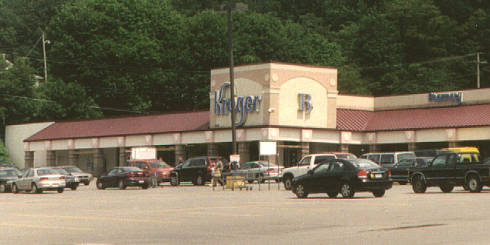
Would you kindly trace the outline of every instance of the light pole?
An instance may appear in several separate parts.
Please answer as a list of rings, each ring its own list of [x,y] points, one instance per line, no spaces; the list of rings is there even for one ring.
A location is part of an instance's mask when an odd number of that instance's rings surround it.
[[[235,99],[234,70],[233,47],[232,19],[232,10],[239,11],[244,11],[248,9],[248,5],[241,3],[229,3],[226,5],[228,21],[229,57],[229,61],[230,65],[229,69],[230,77],[230,81],[231,113],[231,118],[232,140],[232,154],[237,154],[236,136],[235,113],[236,108],[235,107]]]
[[[49,40],[45,40],[45,34],[43,30],[42,35],[43,54],[44,68],[44,76],[45,82],[46,84],[48,80],[47,75],[47,68],[46,51],[46,44],[50,44],[50,42]]]

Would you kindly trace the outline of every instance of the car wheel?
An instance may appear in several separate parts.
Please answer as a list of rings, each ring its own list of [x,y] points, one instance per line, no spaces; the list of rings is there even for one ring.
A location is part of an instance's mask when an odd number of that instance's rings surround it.
[[[126,186],[123,180],[119,180],[118,187],[122,190],[126,189]]]
[[[31,193],[41,193],[43,192],[41,188],[40,190],[35,183],[32,183],[31,188]]]
[[[442,184],[441,183],[440,188],[444,193],[449,193],[453,190],[454,186],[450,184]]]
[[[284,186],[286,190],[291,190],[292,184],[292,176],[287,176],[285,177],[284,178]]]
[[[150,185],[146,184],[142,186],[142,189],[147,189],[150,187],[148,186]]]
[[[202,175],[200,174],[199,173],[196,177],[194,184],[197,185],[204,185],[204,179]]]
[[[375,197],[380,197],[384,196],[385,193],[385,189],[380,189],[382,190],[375,190],[372,192]]]
[[[18,188],[16,184],[13,184],[12,187],[12,193],[18,194],[17,193],[19,192]]]
[[[6,192],[6,185],[4,184],[0,184],[0,191],[1,193]]]
[[[96,185],[97,189],[99,189],[103,190],[105,188],[103,184],[100,180],[97,180]]]
[[[339,192],[337,191],[333,191],[331,192],[327,192],[327,195],[331,198],[336,198],[338,196]]]
[[[84,181],[84,183],[83,181],[84,185],[89,185],[90,183],[90,181]]]
[[[248,180],[248,183],[251,184],[255,181],[253,180]]]
[[[305,190],[303,185],[302,184],[298,184],[295,188],[295,191],[294,191],[298,198],[305,198],[309,195],[308,194]]]
[[[74,184],[76,185],[72,185],[70,188],[71,190],[76,191],[78,187],[78,184]]]
[[[343,197],[346,198],[350,198],[354,196],[355,192],[353,191],[352,186],[348,183],[343,183],[341,186],[340,191]]]
[[[478,177],[474,175],[470,175],[467,179],[467,184],[466,184],[470,192],[476,193],[481,192],[482,188],[482,186]]]
[[[64,188],[58,188],[57,191],[59,193],[63,193],[64,192]]]
[[[278,183],[280,182],[280,179],[275,179],[275,182]]]
[[[175,176],[171,176],[170,180],[170,184],[173,186],[177,186],[179,185],[179,181],[177,176],[173,175]]]
[[[427,187],[422,177],[418,176],[414,178],[412,182],[412,188],[415,193],[425,193]]]
[[[406,185],[408,183],[406,182],[399,182],[400,185]]]

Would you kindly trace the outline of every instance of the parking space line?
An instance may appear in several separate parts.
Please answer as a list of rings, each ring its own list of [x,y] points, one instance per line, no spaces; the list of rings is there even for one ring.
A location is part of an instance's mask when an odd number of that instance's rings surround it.
[[[184,214],[189,214],[206,215],[218,216],[235,217],[261,217],[264,215],[246,214],[234,214],[226,213],[208,212],[188,212]]]
[[[146,223],[154,223],[165,224],[172,223],[167,220],[165,221],[157,220],[145,219],[123,218],[104,217],[82,216],[67,216],[49,215],[27,214],[12,214],[16,216],[26,217],[30,217],[51,218],[71,219],[92,220],[96,220],[117,221],[131,222]]]
[[[57,226],[36,225],[22,224],[2,223],[1,224],[0,222],[0,226],[20,227],[21,228],[34,228],[45,229],[64,230],[83,231],[91,231],[95,229],[90,228],[75,227]]]

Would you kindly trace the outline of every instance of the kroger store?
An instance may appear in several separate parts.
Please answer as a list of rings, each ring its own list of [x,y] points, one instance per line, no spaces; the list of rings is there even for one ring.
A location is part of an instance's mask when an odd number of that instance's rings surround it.
[[[481,152],[490,152],[490,88],[378,97],[338,94],[338,72],[336,68],[278,63],[263,63],[235,67],[236,124],[236,139],[241,162],[259,159],[259,141],[276,141],[277,155],[270,157],[271,161],[284,165],[294,164],[303,154],[333,151],[351,152],[357,155],[368,152],[383,151],[426,149],[460,146],[478,146]],[[87,170],[99,172],[114,166],[124,165],[132,147],[149,146],[156,147],[158,156],[171,164],[180,156],[186,158],[199,155],[215,155],[228,156],[231,152],[231,137],[229,68],[211,70],[209,110],[202,111],[71,121],[50,122],[7,126],[6,141],[12,160],[25,167],[50,166],[65,164],[73,164]]]

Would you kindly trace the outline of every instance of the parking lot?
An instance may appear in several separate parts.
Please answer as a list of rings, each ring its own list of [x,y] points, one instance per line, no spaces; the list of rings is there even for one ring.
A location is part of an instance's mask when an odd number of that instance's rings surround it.
[[[371,193],[357,193],[353,199],[330,199],[324,194],[310,195],[309,199],[297,199],[291,191],[278,190],[274,183],[268,191],[268,185],[255,186],[252,191],[223,190],[219,186],[214,192],[210,186],[197,186],[187,185],[172,187],[167,184],[163,187],[141,190],[137,188],[97,190],[93,182],[88,186],[82,186],[76,191],[67,190],[63,193],[49,192],[41,194],[23,194],[1,193],[0,198],[0,244],[394,244],[487,244],[489,240],[490,212],[490,191],[486,187],[482,193],[468,193],[457,187],[453,193],[442,193],[439,188],[429,188],[426,194],[414,194],[410,185],[396,185],[381,198],[374,198]]]

